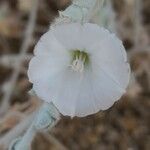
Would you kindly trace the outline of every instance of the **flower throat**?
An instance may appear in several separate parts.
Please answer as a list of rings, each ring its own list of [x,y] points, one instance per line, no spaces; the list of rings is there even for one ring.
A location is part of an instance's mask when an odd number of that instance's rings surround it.
[[[71,67],[74,71],[79,72],[80,72],[80,73],[84,71],[85,67],[88,65],[89,61],[89,57],[87,53],[83,51],[78,50],[74,50],[72,53],[72,58]]]

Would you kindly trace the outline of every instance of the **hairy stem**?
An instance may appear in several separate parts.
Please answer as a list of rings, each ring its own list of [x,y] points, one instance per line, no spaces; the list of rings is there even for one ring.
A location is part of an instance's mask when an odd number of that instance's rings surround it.
[[[38,131],[42,130],[46,130],[50,129],[55,126],[57,122],[58,122],[60,118],[60,114],[59,113],[55,107],[52,103],[48,104],[49,103],[44,103],[42,107],[41,107],[37,116],[30,127],[27,131],[25,135],[21,138],[15,140],[11,145],[9,149],[10,150],[30,150],[31,148],[31,144],[33,139],[37,132]]]

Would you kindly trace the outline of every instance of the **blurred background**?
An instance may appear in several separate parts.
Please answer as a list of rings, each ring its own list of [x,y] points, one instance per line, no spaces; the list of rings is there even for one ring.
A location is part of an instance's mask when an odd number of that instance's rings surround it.
[[[77,118],[71,119],[63,116],[61,120],[57,125],[50,133],[38,133],[32,143],[32,149],[35,150],[150,150],[150,0],[112,0],[112,7],[115,14],[115,25],[118,36],[122,39],[127,51],[132,70],[131,80],[126,94],[122,97],[120,101],[116,102],[113,107],[106,111],[100,112],[94,115],[83,118]],[[28,63],[32,56],[34,47],[41,35],[47,31],[50,25],[56,16],[58,16],[58,10],[63,10],[70,4],[70,0],[38,0],[39,6],[33,1],[37,0],[0,0],[0,150],[7,150],[10,143],[13,139],[22,135],[31,123],[35,115],[35,111],[38,109],[42,102],[37,97],[29,95],[28,91],[30,90],[32,86],[28,81],[27,74]]]

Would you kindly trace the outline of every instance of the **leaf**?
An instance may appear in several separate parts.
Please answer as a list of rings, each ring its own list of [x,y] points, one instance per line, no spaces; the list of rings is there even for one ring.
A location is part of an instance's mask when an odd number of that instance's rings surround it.
[[[74,0],[71,6],[66,9],[65,11],[61,12],[60,11],[61,16],[67,17],[74,22],[82,22],[87,21],[89,14],[89,12],[93,9],[95,5],[97,0]]]

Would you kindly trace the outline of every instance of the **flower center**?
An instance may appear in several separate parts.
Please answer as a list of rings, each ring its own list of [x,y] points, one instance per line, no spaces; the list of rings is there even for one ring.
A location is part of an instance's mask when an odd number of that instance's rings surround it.
[[[73,57],[71,67],[74,71],[79,72],[80,72],[80,73],[84,71],[85,66],[89,63],[89,57],[87,53],[83,51],[77,50],[76,50],[72,52],[72,59]]]

